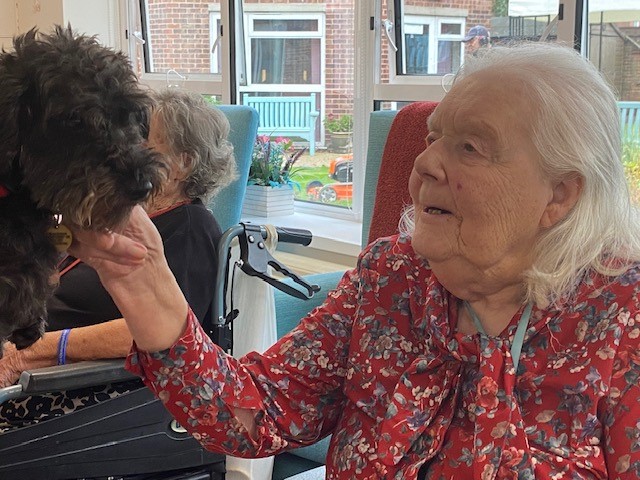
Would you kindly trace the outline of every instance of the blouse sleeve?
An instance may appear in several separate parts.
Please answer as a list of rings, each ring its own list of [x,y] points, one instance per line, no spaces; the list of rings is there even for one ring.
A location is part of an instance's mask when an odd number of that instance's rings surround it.
[[[359,281],[355,270],[346,273],[336,289],[329,294],[324,304],[313,311],[293,330],[262,355],[251,353],[239,359],[229,356],[210,341],[191,311],[187,329],[181,338],[167,351],[152,353],[138,351],[134,346],[126,364],[129,369],[142,377],[145,383],[161,400],[177,421],[208,449],[238,456],[268,456],[287,448],[310,444],[331,432],[340,414],[344,400],[341,387],[345,377],[347,352]],[[257,438],[253,440],[234,414],[234,409],[252,409],[257,428]]]
[[[611,384],[608,396],[603,399],[604,405],[603,423],[604,449],[609,479],[635,479],[640,478],[640,387],[639,383],[640,371],[640,314],[630,315],[628,311],[624,311],[619,315],[628,316],[623,321],[626,325],[621,337],[619,347],[614,358]]]

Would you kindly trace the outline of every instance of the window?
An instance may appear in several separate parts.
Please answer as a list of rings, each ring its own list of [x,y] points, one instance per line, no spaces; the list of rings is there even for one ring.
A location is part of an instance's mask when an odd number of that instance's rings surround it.
[[[292,15],[283,16],[249,15],[249,28],[250,48],[248,52],[251,68],[251,73],[250,77],[252,85],[266,84],[282,84],[303,86],[308,84],[321,85],[321,60],[322,20],[319,15],[311,18]]]
[[[560,4],[559,0],[511,0],[507,2],[479,1],[458,1],[454,10],[437,7],[436,2],[419,2],[415,0],[396,0],[389,5],[389,11],[377,12],[381,19],[396,19],[392,39],[396,40],[398,51],[385,39],[383,27],[378,30],[382,48],[379,54],[378,80],[374,85],[372,99],[382,108],[400,108],[404,102],[414,100],[439,100],[444,94],[442,83],[444,74],[456,71],[469,53],[461,38],[475,25],[482,25],[489,30],[491,44],[507,43],[514,40],[545,41],[562,41],[568,44],[575,44],[605,76],[618,94],[620,101],[640,102],[640,88],[637,81],[640,70],[640,5],[637,0],[592,0],[588,2],[580,0],[562,2],[563,13],[562,18],[558,15]],[[640,203],[640,138],[623,143],[623,161],[627,170],[630,186],[636,202]],[[588,8],[588,15],[580,14]],[[581,19],[587,20],[582,26]]]
[[[344,126],[351,125],[353,102],[353,48],[352,37],[353,14],[350,6],[354,0],[345,0],[339,5],[297,5],[293,7],[287,2],[274,1],[269,5],[260,5],[247,1],[243,3],[246,50],[247,83],[238,85],[240,102],[250,102],[251,97],[269,97],[264,107],[289,115],[288,97],[311,97],[316,115],[314,133],[297,133],[278,127],[277,121],[259,132],[276,140],[284,136],[293,141],[294,149],[307,148],[306,152],[296,163],[291,176],[298,210],[310,210],[315,213],[351,217],[352,195],[352,177],[344,172],[353,170],[351,131]],[[312,156],[310,141],[315,146]]]
[[[222,36],[223,19],[227,14],[227,2],[195,0],[189,1],[163,0],[142,0],[138,2],[126,2],[129,19],[129,52],[141,81],[157,89],[170,85],[190,89],[216,98],[221,101],[228,102],[230,97],[229,79],[229,36]]]
[[[411,15],[407,15],[404,19],[402,53],[403,66],[402,73],[412,75],[444,74],[455,72],[460,66],[462,59],[462,43],[464,27],[464,18],[456,19],[451,18],[443,19],[435,17],[427,17]]]
[[[640,107],[640,86],[637,80],[640,73],[640,5],[636,2],[617,1],[615,6],[592,1],[589,9],[587,40],[589,58],[605,76],[618,94],[621,102],[630,102],[624,106],[631,109]],[[636,205],[640,205],[640,138],[635,138],[623,132],[622,156],[632,197]]]
[[[472,26],[481,25],[489,30],[492,44],[519,39],[573,42],[576,35],[576,10],[583,0],[563,0],[564,18],[558,19],[559,0],[511,0],[504,2],[489,0],[460,0],[447,6],[435,0],[390,0],[375,2],[347,0],[328,2],[243,0],[223,1],[144,0],[137,2],[121,1],[129,10],[132,21],[129,27],[130,55],[135,59],[142,81],[156,87],[164,86],[168,81],[179,82],[187,88],[211,95],[225,103],[234,98],[240,104],[243,94],[277,97],[314,94],[319,115],[316,127],[316,156],[307,155],[296,165],[303,174],[299,179],[298,207],[322,214],[358,216],[366,150],[368,114],[375,104],[385,108],[398,108],[406,102],[418,100],[440,100],[444,95],[443,85],[447,73],[456,72],[470,51],[462,40]],[[590,0],[589,28],[584,30],[584,45],[589,47],[589,57],[608,77],[620,92],[621,100],[640,100],[640,95],[631,79],[640,71],[637,66],[638,18],[619,18],[625,12],[638,11],[637,0]],[[335,182],[330,173],[345,166],[352,171],[352,195],[348,201],[332,201],[333,195],[307,194],[307,186]],[[326,125],[345,116],[351,116],[353,129],[344,146],[339,146],[339,135],[332,135]],[[305,138],[293,138],[297,146],[309,145]]]

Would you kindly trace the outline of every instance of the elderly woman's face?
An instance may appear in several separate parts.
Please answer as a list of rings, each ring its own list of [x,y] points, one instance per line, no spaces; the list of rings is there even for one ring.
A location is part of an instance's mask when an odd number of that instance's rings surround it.
[[[532,245],[544,222],[544,212],[553,195],[553,189],[539,168],[539,155],[530,138],[529,118],[532,114],[526,91],[517,80],[503,73],[480,72],[472,75],[455,85],[430,118],[430,133],[425,151],[416,159],[409,186],[415,209],[415,229],[412,242],[415,250],[430,261],[432,266],[454,260],[485,270],[503,266],[520,271],[530,265]]]
[[[148,147],[153,149],[154,151],[163,155],[163,157],[167,156],[171,156],[171,149],[167,140],[167,136],[164,125],[160,117],[156,113],[152,113],[151,115],[149,124]]]
[[[180,159],[172,151],[168,139],[168,135],[162,120],[157,114],[153,113],[150,118],[148,139],[147,146],[161,155],[161,159],[168,167],[168,171],[167,180],[171,180],[185,175],[180,173],[182,165]]]

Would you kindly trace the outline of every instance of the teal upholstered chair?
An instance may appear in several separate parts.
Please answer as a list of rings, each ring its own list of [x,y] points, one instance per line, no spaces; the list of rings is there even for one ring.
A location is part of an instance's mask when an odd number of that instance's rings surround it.
[[[244,199],[254,143],[256,138],[258,126],[258,112],[253,108],[248,106],[234,105],[221,105],[217,107],[227,116],[231,127],[229,137],[234,149],[238,173],[238,178],[219,192],[212,200],[208,206],[213,213],[223,232],[240,222],[242,205]]]
[[[419,102],[410,105],[399,111],[378,111],[370,113],[370,120],[365,177],[363,219],[361,242],[363,247],[375,238],[394,233],[403,207],[408,201],[408,178],[415,158],[424,149],[426,133],[426,119],[437,104],[430,102]],[[324,301],[327,292],[334,288],[344,273],[341,271],[305,276],[305,280],[321,286],[321,293],[306,302],[286,295],[279,291],[274,292],[278,338],[295,327],[306,314]],[[272,480],[282,480],[306,471],[305,480],[324,479],[324,472],[319,469],[325,462],[330,436],[313,445],[293,450],[276,456]],[[385,193],[389,192],[395,198],[376,201],[376,194],[379,188]],[[387,207],[394,212],[383,211]],[[388,138],[390,131],[393,135]]]
[[[392,123],[398,112],[394,110],[385,110],[381,111],[375,111],[370,114],[369,132],[365,173],[363,201],[363,215],[362,222],[361,247],[368,245],[368,240],[377,187],[379,173],[386,141]]]

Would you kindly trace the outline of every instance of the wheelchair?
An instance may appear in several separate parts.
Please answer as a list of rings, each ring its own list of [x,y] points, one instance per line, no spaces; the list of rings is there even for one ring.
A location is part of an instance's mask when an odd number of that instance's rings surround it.
[[[138,387],[106,401],[60,416],[0,434],[0,479],[7,480],[221,480],[225,478],[225,456],[207,451],[177,423],[138,378]],[[272,257],[265,246],[267,231],[264,226],[241,223],[226,230],[218,244],[218,270],[216,274],[211,325],[202,325],[212,340],[228,352],[232,352],[232,329],[237,310],[227,311],[226,292],[228,285],[232,243],[237,237],[240,248],[240,260],[235,263],[248,275],[257,277],[287,294],[303,299],[311,298],[320,288],[316,285],[310,285]],[[124,360],[89,361],[23,372],[17,384],[0,390],[0,402],[40,394],[137,380],[135,376],[124,370]],[[311,233],[305,230],[276,228],[279,242],[307,245],[311,242]],[[288,282],[269,276],[269,267],[289,278]]]

